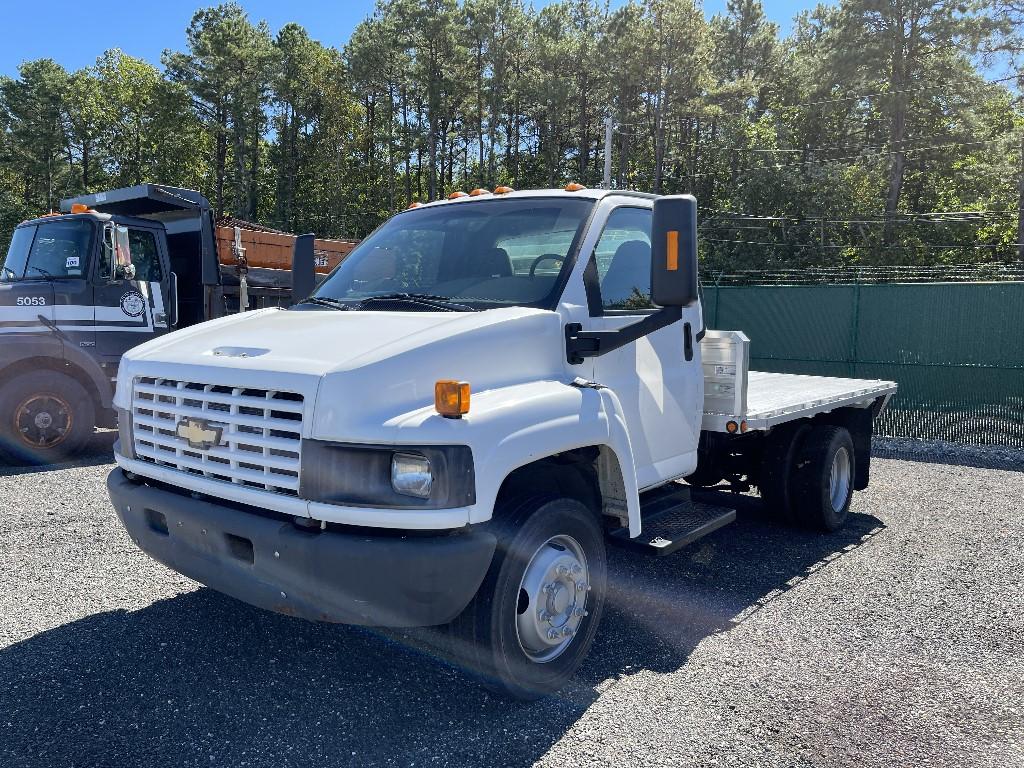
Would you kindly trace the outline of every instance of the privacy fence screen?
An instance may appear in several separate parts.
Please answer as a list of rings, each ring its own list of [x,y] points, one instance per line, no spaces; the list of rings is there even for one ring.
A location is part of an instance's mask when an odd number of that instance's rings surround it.
[[[705,312],[709,328],[743,330],[750,339],[751,368],[757,370],[889,380],[899,383],[899,392],[875,424],[878,435],[945,440],[970,444],[1024,447],[1024,282],[896,283],[789,285],[703,285]]]

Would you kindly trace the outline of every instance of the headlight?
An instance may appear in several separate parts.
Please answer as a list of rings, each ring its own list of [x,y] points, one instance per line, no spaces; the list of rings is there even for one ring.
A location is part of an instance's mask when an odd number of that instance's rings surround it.
[[[302,461],[299,496],[310,501],[348,506],[371,507],[386,509],[445,509],[472,505],[476,502],[474,462],[471,449],[464,445],[391,445],[351,444],[307,439],[302,441]]]
[[[433,482],[433,477],[429,460],[423,456],[413,454],[397,453],[392,456],[391,467],[391,481],[393,489],[400,494],[421,498],[429,498]]]

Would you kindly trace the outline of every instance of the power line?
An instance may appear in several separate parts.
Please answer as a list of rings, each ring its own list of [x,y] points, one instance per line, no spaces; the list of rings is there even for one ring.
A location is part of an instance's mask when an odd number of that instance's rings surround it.
[[[823,164],[840,162],[855,159],[865,159],[866,155],[885,156],[953,147],[977,146],[991,144],[1006,141],[1007,137],[970,142],[960,142],[902,149],[885,152],[873,152],[861,153],[844,157],[820,158],[821,159],[810,158],[806,162],[794,163],[779,163],[767,166],[749,167],[735,170],[735,174],[776,170],[783,170],[789,168],[802,167],[810,163]],[[733,171],[723,170],[687,174],[687,178],[703,178],[711,176],[720,176],[726,173],[733,173]],[[670,160],[675,160],[685,157],[682,155],[672,155]]]

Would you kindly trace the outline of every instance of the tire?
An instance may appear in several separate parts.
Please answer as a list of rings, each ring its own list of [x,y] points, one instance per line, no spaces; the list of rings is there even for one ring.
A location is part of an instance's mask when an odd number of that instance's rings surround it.
[[[795,503],[792,491],[793,485],[792,480],[796,458],[805,437],[810,429],[810,425],[806,423],[789,423],[775,428],[767,436],[761,459],[758,480],[758,488],[764,504],[769,513],[780,520],[791,524],[796,522]]]
[[[491,690],[502,695],[523,700],[536,699],[557,691],[573,676],[590,649],[603,612],[607,585],[607,563],[602,528],[596,514],[574,499],[546,496],[518,500],[496,511],[498,545],[493,562],[475,598],[450,627],[451,648],[457,660]]]
[[[855,476],[855,455],[851,435],[845,428],[833,426],[820,426],[812,429],[803,442],[797,458],[793,479],[793,486],[797,515],[800,523],[810,528],[826,531],[835,531],[847,521],[853,491],[853,480]]]
[[[81,384],[64,374],[53,371],[37,371],[18,376],[0,387],[0,448],[14,460],[29,464],[46,464],[61,460],[81,451],[93,434],[95,423],[95,407],[91,397]]]

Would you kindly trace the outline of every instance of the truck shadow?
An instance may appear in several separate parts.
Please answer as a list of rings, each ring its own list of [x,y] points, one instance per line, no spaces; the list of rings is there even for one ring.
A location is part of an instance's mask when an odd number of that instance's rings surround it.
[[[64,462],[40,465],[25,465],[12,460],[0,451],[0,477],[14,475],[52,471],[76,467],[96,466],[113,462],[113,447],[118,435],[117,430],[98,430],[83,451],[74,458]]]
[[[479,688],[454,667],[433,658],[429,637],[314,624],[262,612],[203,588],[137,610],[99,613],[39,634],[0,651],[0,763],[7,765],[411,765],[437,760],[446,765],[531,765],[584,714],[601,692],[637,672],[668,673],[679,669],[702,638],[728,630],[801,580],[884,529],[873,515],[856,514],[844,531],[822,536],[774,526],[761,519],[756,502],[741,496],[731,500],[741,509],[738,522],[668,558],[640,558],[621,550],[611,549],[609,608],[591,655],[576,679],[560,695],[530,704],[508,702]]]

